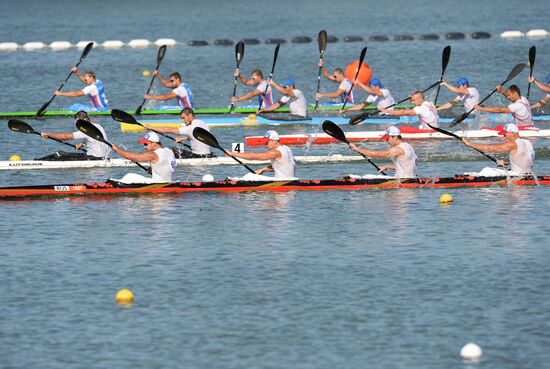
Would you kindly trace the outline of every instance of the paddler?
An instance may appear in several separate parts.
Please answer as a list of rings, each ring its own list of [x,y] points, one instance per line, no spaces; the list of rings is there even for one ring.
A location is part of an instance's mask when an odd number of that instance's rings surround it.
[[[351,142],[350,146],[352,149],[368,157],[375,158],[389,158],[395,163],[390,165],[385,165],[380,167],[380,172],[387,170],[395,170],[395,176],[398,178],[416,178],[416,163],[417,157],[414,150],[411,145],[403,141],[400,130],[394,126],[390,126],[385,132],[381,139],[385,140],[390,147],[388,150],[368,150],[359,148],[359,147]]]
[[[499,134],[504,136],[505,142],[498,144],[475,144],[466,139],[462,139],[463,143],[468,146],[487,153],[509,153],[509,161],[497,160],[497,166],[505,166],[510,165],[512,171],[521,174],[534,174],[533,165],[535,156],[535,152],[530,141],[519,137],[519,129],[517,125],[513,123],[507,123],[499,133]]]
[[[146,151],[141,153],[124,150],[113,144],[112,149],[122,157],[137,162],[150,162],[151,164],[152,181],[157,182],[169,182],[173,181],[173,176],[176,166],[176,162],[174,154],[171,149],[162,147],[158,133],[148,131],[142,139],[138,140],[139,143],[144,145]]]
[[[108,145],[94,139],[93,139],[78,130],[73,132],[42,132],[41,135],[43,139],[47,139],[49,137],[63,141],[70,140],[83,140],[83,142],[75,144],[77,150],[78,150],[85,146],[87,152],[71,152],[59,151],[53,154],[37,159],[35,160],[56,161],[68,161],[91,160],[101,160],[106,158],[110,150]],[[102,126],[97,123],[91,122],[90,118],[85,111],[79,111],[75,116],[75,121],[80,120],[84,120],[91,123],[100,130],[106,140],[107,136]]]
[[[318,93],[314,96],[317,100],[321,98],[328,98],[332,99],[336,98],[340,98],[340,102],[343,103],[347,101],[347,104],[354,104],[355,102],[354,98],[353,85],[351,81],[347,79],[342,69],[338,68],[334,69],[330,74],[324,66],[324,61],[320,59],[319,66],[324,76],[331,81],[339,84],[338,88],[336,91],[329,93]]]
[[[175,142],[181,142],[186,140],[190,140],[191,151],[186,150],[178,147],[172,149],[177,158],[205,158],[214,157],[210,150],[209,146],[196,139],[192,134],[195,127],[200,127],[210,132],[208,125],[204,122],[196,118],[194,111],[190,108],[185,108],[180,112],[180,116],[184,124],[178,128],[164,127],[155,127],[146,124],[143,126],[147,129],[165,134],[183,135],[181,137],[177,137]]]
[[[108,101],[105,94],[105,89],[103,83],[99,80],[97,80],[94,71],[87,71],[83,74],[79,73],[78,68],[74,66],[71,70],[86,86],[81,90],[65,92],[59,90],[55,91],[55,95],[73,98],[86,95],[89,99],[91,106],[92,107],[80,104],[74,104],[71,108],[71,110],[102,111],[108,110]]]
[[[542,83],[531,76],[527,77],[530,83],[534,83],[540,90],[546,93],[546,95],[540,100],[536,103],[532,105],[531,106],[532,109],[536,109],[541,107],[545,105],[549,102],[550,102],[550,73],[549,73],[544,80],[544,83]]]
[[[304,95],[301,90],[295,88],[295,81],[289,78],[280,85],[273,80],[270,80],[270,85],[272,86],[283,95],[278,102],[268,107],[258,110],[258,113],[271,112],[276,110],[288,103],[289,110],[291,115],[301,118],[305,118],[307,115],[307,103]]]
[[[258,69],[252,71],[250,79],[244,76],[242,76],[239,69],[235,69],[234,76],[239,78],[240,82],[247,86],[256,86],[255,89],[239,97],[232,97],[230,101],[234,103],[235,102],[249,100],[255,97],[258,97],[258,103],[263,107],[270,107],[273,103],[273,98],[271,86],[268,85],[267,81],[265,81],[262,71]]]
[[[525,97],[521,96],[521,91],[517,85],[512,85],[506,90],[503,89],[501,85],[496,86],[496,90],[512,102],[512,103],[507,106],[488,107],[477,105],[474,106],[476,110],[492,113],[498,113],[513,114],[514,122],[517,126],[526,126],[533,125],[531,108],[529,102]]]
[[[378,109],[384,109],[390,106],[395,104],[394,99],[389,90],[384,87],[379,79],[372,77],[367,86],[359,81],[355,82],[366,92],[369,94],[363,103],[359,103],[347,110],[355,111],[353,110],[361,110],[365,107],[370,105],[374,105]],[[389,109],[393,109],[393,107]]]
[[[144,95],[144,99],[150,99],[160,101],[165,101],[173,99],[177,99],[178,102],[181,108],[193,108],[193,95],[191,90],[188,84],[182,82],[181,76],[179,72],[175,72],[169,75],[169,79],[165,79],[156,69],[153,74],[158,78],[162,85],[168,88],[172,88],[172,91],[163,95]]]
[[[272,165],[256,170],[256,174],[261,174],[265,172],[273,171],[275,178],[295,178],[295,163],[292,151],[288,146],[281,145],[279,136],[277,132],[273,130],[269,130],[264,135],[266,142],[267,151],[263,152],[246,152],[242,153],[236,152],[228,152],[229,156],[250,160],[270,160]]]
[[[480,100],[480,97],[478,89],[470,86],[469,80],[465,77],[460,77],[453,86],[444,81],[441,82],[441,85],[445,87],[451,91],[457,94],[456,98],[445,104],[444,104],[437,108],[438,111],[450,109],[455,105],[461,102],[463,103],[465,111],[469,111],[474,108],[474,106],[478,104]]]
[[[383,109],[379,109],[384,113],[394,116],[417,116],[421,124],[420,124],[419,128],[424,129],[432,129],[427,125],[429,124],[437,127],[439,118],[435,105],[431,102],[425,100],[424,95],[422,91],[416,90],[418,91],[413,92],[410,99],[415,108],[411,109],[401,109],[395,110]]]

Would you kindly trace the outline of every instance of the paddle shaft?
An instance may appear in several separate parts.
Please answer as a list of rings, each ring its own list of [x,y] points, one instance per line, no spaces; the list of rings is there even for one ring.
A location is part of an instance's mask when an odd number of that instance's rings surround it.
[[[159,49],[157,56],[157,64],[145,95],[149,94],[152,87],[154,81],[156,77],[155,72],[157,72],[164,57],[166,50],[167,46],[163,44]],[[146,100],[145,97],[142,102],[135,112],[136,115],[140,115],[144,104],[145,104]]]
[[[73,144],[71,144],[55,138],[53,137],[48,136],[47,138],[60,143],[71,147],[75,149],[80,150],[84,152],[86,152],[86,150],[82,148],[77,148],[77,146]],[[41,133],[33,130],[32,133],[41,136]]]
[[[272,79],[277,59],[280,46],[280,44],[277,44],[277,45],[274,52],[274,58],[271,71],[268,79],[266,83],[266,88],[265,86],[264,92],[260,100],[258,110],[262,110],[263,101],[267,93],[269,87],[269,83]]]
[[[359,60],[359,65],[354,78],[349,94],[345,100],[344,98],[344,103],[341,109],[341,111],[343,111],[348,101],[351,97],[352,92],[353,94],[353,89],[356,82],[363,63],[367,49],[367,47],[364,47],[361,52]]]

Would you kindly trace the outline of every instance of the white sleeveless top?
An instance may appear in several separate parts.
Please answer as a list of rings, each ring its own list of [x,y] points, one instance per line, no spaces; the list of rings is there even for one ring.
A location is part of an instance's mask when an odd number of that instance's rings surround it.
[[[517,153],[514,155],[510,154],[509,158],[511,166],[511,170],[520,173],[533,173],[533,162],[535,155],[535,153],[531,142],[526,139],[516,139],[515,142],[518,148]]]
[[[274,171],[274,177],[279,178],[286,178],[295,177],[295,163],[291,149],[288,146],[282,145],[276,148],[281,152],[282,156],[280,160],[271,159],[271,165]]]
[[[421,124],[419,128],[424,129],[432,129],[426,124],[428,123],[433,126],[438,126],[438,121],[439,117],[435,106],[432,102],[424,101],[421,105],[413,108],[416,113]]]
[[[404,154],[396,157],[392,157],[392,161],[394,162],[395,166],[395,174],[397,178],[416,178],[416,163],[417,157],[412,146],[405,142],[402,142],[396,146],[400,147],[404,152]]]
[[[155,163],[151,163],[152,171],[152,180],[159,182],[169,182],[173,181],[173,174],[175,171],[176,166],[176,162],[174,154],[172,150],[168,148],[164,148],[160,147],[154,151],[158,156],[159,160]]]
[[[517,126],[532,125],[532,114],[530,105],[527,99],[522,96],[519,100],[509,105],[508,107],[510,110],[514,119],[514,121]]]

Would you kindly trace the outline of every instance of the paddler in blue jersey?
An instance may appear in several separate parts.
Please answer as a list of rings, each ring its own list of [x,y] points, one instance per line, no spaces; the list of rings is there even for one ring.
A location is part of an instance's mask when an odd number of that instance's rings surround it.
[[[549,102],[550,102],[550,73],[549,73],[544,80],[544,83],[542,83],[531,76],[528,77],[528,81],[535,84],[540,90],[546,93],[545,97],[544,97],[536,103],[532,105],[531,106],[532,109],[536,109],[541,107],[545,105]]]
[[[83,74],[79,73],[78,68],[74,66],[71,70],[86,86],[81,90],[65,92],[59,90],[55,91],[55,95],[73,98],[86,95],[89,99],[91,106],[80,104],[75,104],[68,109],[70,110],[99,111],[108,110],[108,101],[105,94],[105,89],[103,83],[99,80],[96,79],[95,73],[91,71],[87,71]]]
[[[183,83],[180,73],[176,72],[170,74],[169,79],[166,79],[155,69],[154,74],[164,86],[168,88],[172,88],[172,91],[166,94],[162,95],[144,95],[144,99],[150,99],[160,101],[165,101],[173,99],[177,99],[178,102],[181,108],[193,108],[193,95],[191,89],[187,83]]]
[[[329,93],[317,93],[315,97],[317,100],[321,98],[340,98],[340,102],[343,103],[347,101],[347,104],[353,104],[355,103],[354,99],[353,84],[349,79],[347,79],[342,69],[338,68],[333,70],[332,74],[328,72],[324,65],[324,61],[320,59],[319,66],[321,69],[324,76],[331,81],[339,84],[338,88],[336,91]]]
[[[264,80],[263,72],[258,69],[252,71],[250,79],[244,76],[242,76],[239,69],[235,69],[234,76],[239,78],[240,82],[247,86],[256,86],[255,89],[239,97],[233,97],[229,100],[232,102],[244,101],[249,100],[255,97],[258,97],[258,104],[265,108],[273,105],[273,98],[271,86],[269,86],[267,81]]]

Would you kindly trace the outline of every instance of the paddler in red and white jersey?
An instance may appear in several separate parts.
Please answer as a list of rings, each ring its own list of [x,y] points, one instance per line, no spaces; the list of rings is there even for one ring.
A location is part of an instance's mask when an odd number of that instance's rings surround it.
[[[146,151],[140,153],[123,150],[113,144],[112,149],[124,158],[137,162],[151,162],[152,177],[151,180],[154,182],[169,182],[173,181],[173,176],[176,166],[176,162],[174,154],[171,149],[162,147],[158,133],[153,132],[149,132],[141,139],[137,141],[144,145]]]
[[[239,69],[235,69],[234,76],[239,78],[239,79],[244,85],[251,86],[257,86],[254,90],[249,92],[246,94],[239,97],[233,97],[229,100],[234,103],[235,102],[249,100],[257,96],[258,98],[258,104],[265,108],[266,107],[270,107],[274,102],[273,98],[272,89],[264,79],[263,72],[258,69],[253,70],[251,74],[251,78],[249,79],[244,76],[242,76]]]
[[[480,100],[480,97],[478,89],[470,86],[469,80],[465,77],[460,77],[453,86],[444,81],[440,84],[458,95],[456,98],[445,104],[437,108],[438,111],[442,110],[446,110],[450,108],[456,104],[463,102],[464,108],[466,112],[467,112],[474,108],[474,106],[478,104]]]
[[[351,111],[360,110],[369,105],[374,105],[378,109],[388,108],[390,106],[395,104],[394,99],[389,90],[384,87],[379,79],[372,77],[367,86],[358,81],[356,82],[363,90],[369,94],[369,95],[365,101],[357,104],[347,110]],[[393,107],[389,109],[393,110]]]
[[[355,101],[353,89],[353,83],[348,79],[346,77],[342,69],[338,68],[333,70],[332,74],[328,72],[324,65],[324,61],[320,59],[319,66],[321,69],[324,76],[331,81],[339,84],[338,88],[336,91],[329,93],[318,93],[314,96],[317,100],[321,98],[340,98],[340,102],[344,104],[347,100],[347,104],[355,104]]]
[[[536,103],[532,105],[531,106],[532,109],[536,109],[541,107],[545,105],[549,102],[550,102],[550,74],[548,74],[544,80],[544,83],[542,83],[531,76],[528,77],[528,81],[535,84],[540,90],[546,93],[545,97],[544,97]]]
[[[169,79],[163,78],[161,74],[155,69],[154,74],[164,86],[168,88],[172,88],[172,91],[166,94],[162,95],[144,95],[144,99],[151,99],[159,101],[165,101],[173,99],[177,99],[178,102],[181,108],[193,108],[193,95],[190,88],[187,83],[183,83],[180,73],[176,72],[170,74]]]
[[[264,152],[248,152],[240,153],[231,151],[227,153],[230,156],[250,160],[270,160],[272,165],[256,170],[256,174],[261,174],[265,172],[274,171],[274,178],[295,178],[295,163],[292,151],[288,146],[281,145],[279,136],[277,132],[273,130],[269,130],[264,135],[268,151]]]
[[[497,166],[505,166],[509,164],[511,167],[511,171],[521,174],[533,174],[534,172],[533,165],[535,156],[535,152],[530,141],[526,139],[520,138],[518,126],[512,123],[507,123],[499,133],[499,134],[504,136],[505,142],[498,144],[475,144],[464,138],[462,140],[464,144],[484,152],[495,153],[509,153],[509,163],[501,160],[497,161]]]
[[[513,103],[507,106],[497,107],[486,107],[478,105],[474,106],[477,110],[492,113],[498,113],[513,114],[514,122],[517,126],[526,126],[533,125],[531,108],[529,102],[525,97],[521,96],[521,91],[517,85],[512,85],[506,90],[503,89],[499,84],[495,89]]]
[[[375,158],[390,158],[395,164],[380,166],[380,172],[387,170],[395,170],[395,176],[398,178],[416,178],[416,163],[417,157],[414,150],[410,144],[403,142],[400,130],[397,127],[393,126],[387,129],[381,138],[387,142],[390,147],[388,150],[368,150],[359,148],[359,147],[351,142],[350,146],[352,149],[368,157]]]
[[[439,118],[435,105],[431,101],[426,101],[422,92],[418,90],[412,93],[410,99],[415,108],[411,109],[399,109],[395,110],[383,109],[379,109],[384,113],[394,116],[417,116],[421,124],[420,124],[419,128],[424,129],[432,129],[427,125],[429,124],[437,127]]]
[[[81,90],[64,92],[59,90],[55,91],[55,95],[73,98],[86,95],[89,99],[91,106],[80,104],[75,104],[69,109],[73,110],[98,111],[103,111],[108,109],[108,101],[105,94],[105,89],[103,83],[99,80],[97,80],[94,71],[86,71],[83,75],[79,72],[77,67],[73,67],[71,70],[79,79],[83,83],[87,85]]]

